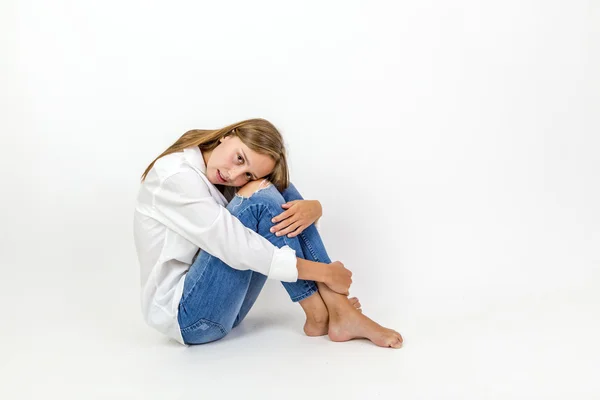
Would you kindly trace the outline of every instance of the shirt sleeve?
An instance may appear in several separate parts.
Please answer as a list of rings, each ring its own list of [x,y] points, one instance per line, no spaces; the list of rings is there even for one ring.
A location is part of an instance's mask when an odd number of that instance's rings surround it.
[[[181,171],[164,180],[154,194],[153,203],[156,219],[203,250],[216,257],[231,267],[240,270],[254,270],[274,280],[294,282],[298,279],[297,262],[295,250],[286,245],[280,249],[259,234],[248,228],[212,197],[205,181],[194,171]]]

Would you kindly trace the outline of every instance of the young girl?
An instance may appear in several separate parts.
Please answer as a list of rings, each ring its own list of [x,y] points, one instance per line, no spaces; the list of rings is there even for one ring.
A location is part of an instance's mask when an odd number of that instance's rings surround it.
[[[331,341],[346,341],[356,338],[367,338],[378,346],[399,348],[404,340],[398,332],[382,327],[361,313],[359,300],[347,298],[352,274],[340,261],[330,261],[315,224],[322,213],[319,201],[304,200],[289,180],[284,144],[281,135],[271,123],[262,119],[250,119],[216,130],[192,130],[187,132],[150,164],[143,174],[134,215],[134,237],[141,273],[143,315],[147,324],[183,344],[202,344],[221,339],[243,320],[253,305],[268,278],[281,281],[293,302],[299,302],[306,315],[304,331],[309,336],[329,335]]]

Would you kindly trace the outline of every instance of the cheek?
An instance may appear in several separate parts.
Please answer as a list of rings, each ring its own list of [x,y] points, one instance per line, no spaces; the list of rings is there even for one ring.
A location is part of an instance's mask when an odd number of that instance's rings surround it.
[[[236,178],[236,179],[233,183],[233,185],[237,187],[241,187],[241,186],[245,185],[246,181],[245,179],[240,178]]]

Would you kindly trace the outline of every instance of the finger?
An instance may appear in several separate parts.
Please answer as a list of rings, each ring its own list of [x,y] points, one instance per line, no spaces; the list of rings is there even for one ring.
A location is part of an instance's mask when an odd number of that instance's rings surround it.
[[[285,228],[287,228],[292,222],[290,219],[286,219],[270,229],[271,232],[278,232]]]
[[[288,202],[283,204],[282,207],[284,208],[288,208],[295,204],[298,201],[290,201]]]
[[[302,225],[288,235],[288,237],[292,238],[293,237],[300,235],[306,228],[306,226]]]
[[[349,294],[349,293],[348,289],[344,290],[340,290],[332,286],[326,285],[334,292],[343,295],[348,296]]]
[[[277,233],[278,236],[286,235],[291,232],[295,230],[300,226],[300,222],[296,221],[294,221],[294,222],[284,229],[278,232]]]
[[[288,210],[286,211],[285,211],[276,216],[272,219],[272,223],[276,223],[288,218],[292,213]]]

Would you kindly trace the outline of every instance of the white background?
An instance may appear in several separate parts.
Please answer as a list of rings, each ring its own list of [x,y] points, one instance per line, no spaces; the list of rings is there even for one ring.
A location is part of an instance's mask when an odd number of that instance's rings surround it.
[[[327,396],[351,398],[599,398],[600,386],[591,379],[600,375],[600,295],[600,185],[600,3],[593,1],[302,1],[6,1],[0,3],[1,161],[3,183],[0,212],[2,268],[1,289],[0,398],[73,398],[213,398],[237,394],[249,398],[316,398]],[[277,282],[269,282],[248,320],[222,342],[188,348],[169,341],[143,325],[139,309],[139,279],[132,234],[132,215],[140,175],[150,162],[189,128],[213,129],[253,117],[267,118],[281,130],[287,143],[292,179],[305,197],[323,202],[323,236],[330,255],[355,272],[352,293],[360,298],[366,315],[404,334],[403,350],[383,350],[363,341],[340,344],[302,336],[302,313]]]

